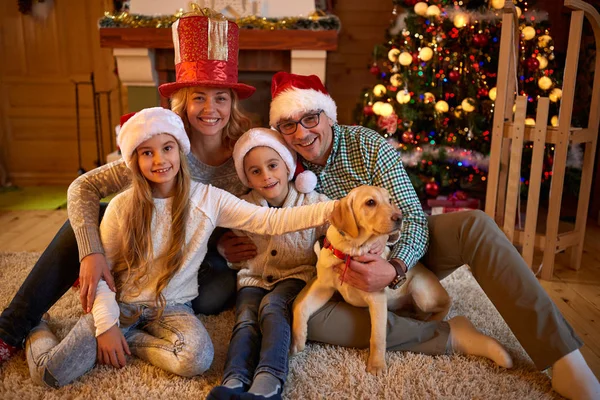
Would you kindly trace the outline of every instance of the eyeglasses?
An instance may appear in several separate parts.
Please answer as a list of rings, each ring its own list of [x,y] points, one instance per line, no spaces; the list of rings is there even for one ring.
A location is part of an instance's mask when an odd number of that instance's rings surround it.
[[[301,124],[304,128],[308,129],[312,128],[316,126],[320,123],[320,115],[324,110],[319,110],[318,112],[304,115],[300,120],[296,121],[287,121],[277,125],[276,128],[278,131],[284,135],[289,135],[294,134],[297,130],[299,124]]]

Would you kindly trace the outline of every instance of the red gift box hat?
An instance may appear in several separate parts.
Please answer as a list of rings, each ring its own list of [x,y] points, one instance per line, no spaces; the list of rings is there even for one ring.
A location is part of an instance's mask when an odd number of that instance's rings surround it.
[[[173,24],[172,29],[175,59],[176,82],[160,85],[159,90],[161,95],[168,98],[180,88],[199,86],[221,88],[229,88],[235,91],[240,99],[248,98],[255,92],[255,88],[246,84],[238,83],[238,54],[239,46],[238,41],[239,27],[220,14],[210,16],[200,15],[184,15]]]
[[[286,72],[278,72],[272,77],[271,93],[272,97],[269,122],[274,127],[280,120],[291,118],[292,115],[303,112],[322,110],[332,121],[337,122],[337,109],[336,104],[329,94],[319,78],[315,75],[299,75]]]

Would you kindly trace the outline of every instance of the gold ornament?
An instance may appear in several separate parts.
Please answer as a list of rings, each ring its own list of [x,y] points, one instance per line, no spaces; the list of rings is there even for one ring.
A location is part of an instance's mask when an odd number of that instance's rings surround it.
[[[399,50],[395,48],[393,49],[391,49],[388,53],[388,59],[392,62],[396,62],[400,53],[400,50]]]
[[[381,84],[379,84],[375,86],[373,90],[373,94],[377,97],[380,97],[387,93],[385,92],[387,91],[385,86]]]
[[[427,47],[422,47],[419,53],[419,55],[420,59],[424,61],[428,61],[432,58],[433,54],[433,50],[431,48]]]
[[[411,98],[411,96],[409,92],[405,90],[401,90],[403,91],[399,91],[396,97],[396,100],[401,104],[405,104],[409,102]]]
[[[410,53],[406,52],[403,52],[399,55],[398,59],[399,63],[404,66],[407,66],[411,64],[412,62],[412,56]]]
[[[387,103],[383,103],[379,109],[380,113],[381,116],[385,117],[389,116],[394,112],[393,107],[391,104]]]
[[[545,69],[548,65],[548,60],[547,58],[543,56],[538,54],[536,57],[539,62],[539,68],[541,69]]]
[[[522,12],[521,8],[516,6],[515,9],[516,9],[517,17],[518,18],[520,18],[522,14]]]
[[[424,93],[424,103],[426,104],[430,103],[435,102],[435,97],[431,92],[428,92]]]
[[[558,125],[559,119],[558,121],[558,117],[559,116],[555,115],[551,118],[551,124],[553,127],[557,127]]]
[[[496,87],[492,87],[494,88],[490,89],[488,94],[489,98],[493,101],[495,101],[497,96],[497,89]]]
[[[475,110],[475,106],[473,104],[475,103],[474,99],[470,98],[465,98],[461,103],[462,108],[464,111],[468,113],[473,111]]]
[[[441,101],[436,102],[435,106],[435,110],[440,113],[443,113],[448,112],[449,108],[449,106],[447,102],[443,100],[439,100]]]
[[[531,126],[535,126],[536,123],[534,118],[526,118],[525,123],[525,125]]]
[[[538,46],[543,48],[547,47],[551,39],[552,39],[551,36],[547,35],[543,35],[538,38]]]
[[[372,107],[373,111],[376,115],[381,115],[381,108],[385,103],[381,101],[378,101],[374,103]]]
[[[534,28],[530,26],[527,26],[523,28],[522,33],[524,39],[526,40],[530,40],[534,38],[536,33]]]
[[[415,4],[414,9],[414,10],[416,14],[421,16],[425,16],[427,11],[428,6],[427,3],[423,2],[419,2]]]
[[[556,102],[561,99],[562,95],[562,90],[559,88],[555,88],[550,92],[549,97],[550,101],[555,102]]]
[[[461,106],[460,105],[456,107],[455,106],[454,112],[454,116],[457,118],[461,118],[463,114],[463,111]]]
[[[552,80],[548,77],[544,76],[538,80],[538,86],[543,90],[547,90],[551,88],[553,83],[552,84]]]
[[[441,12],[439,8],[435,5],[432,5],[428,7],[426,11],[426,16],[433,17],[437,17],[439,16]]]
[[[401,75],[396,73],[397,74],[393,74],[390,78],[390,83],[395,87],[397,87],[401,85],[402,84]]]
[[[504,6],[505,1],[503,0],[491,0],[490,3],[491,6],[495,9],[502,9]]]
[[[458,13],[454,16],[453,21],[453,23],[455,27],[460,29],[461,28],[465,27],[469,22],[469,15],[464,13]]]

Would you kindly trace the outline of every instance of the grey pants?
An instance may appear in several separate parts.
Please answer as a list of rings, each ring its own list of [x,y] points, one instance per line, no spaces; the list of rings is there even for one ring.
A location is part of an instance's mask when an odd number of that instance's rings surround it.
[[[126,339],[132,354],[158,367],[175,374],[188,377],[201,374],[210,367],[214,353],[213,346],[207,331],[188,305],[167,306],[159,320],[149,320],[153,310],[137,306],[120,303],[121,311],[128,314],[138,310],[142,312],[136,323],[121,329]],[[95,365],[97,356],[97,345],[94,322],[91,314],[85,314],[77,323],[65,338],[60,343],[44,321],[31,331],[26,341],[26,355],[32,379],[37,384],[58,388],[70,383],[90,370]]]
[[[480,210],[437,215],[428,217],[430,240],[428,251],[421,261],[441,279],[447,276],[464,264],[469,265],[476,280],[502,316],[523,347],[540,370],[547,368],[563,356],[581,347],[582,343],[529,269],[521,256],[492,219]],[[332,300],[309,319],[308,339],[342,346],[368,348],[371,327],[368,309],[354,307],[342,301]],[[402,350],[434,355],[446,353],[450,329],[446,322],[424,322],[398,316],[388,311],[387,350]]]

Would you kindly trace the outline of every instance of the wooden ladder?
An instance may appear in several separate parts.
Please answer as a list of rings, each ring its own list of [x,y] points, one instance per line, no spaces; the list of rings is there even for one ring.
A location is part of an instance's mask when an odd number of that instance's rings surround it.
[[[488,178],[485,212],[497,221],[509,239],[514,243],[522,245],[522,254],[529,267],[533,269],[534,247],[543,250],[541,279],[552,280],[556,253],[566,250],[570,251],[570,268],[580,269],[582,255],[600,118],[600,14],[589,4],[580,0],[566,0],[564,4],[573,10],[571,18],[560,109],[557,127],[547,126],[549,98],[539,98],[535,126],[526,126],[526,96],[515,96],[515,69],[519,38],[516,10],[511,0],[506,0],[503,10],[498,76]],[[584,17],[588,20],[593,29],[596,47],[595,71],[589,117],[587,128],[572,128],[571,124],[577,71]],[[559,221],[568,149],[569,144],[585,144],[581,181],[575,225],[572,231],[559,234]],[[536,234],[544,149],[546,144],[551,144],[555,147],[546,229],[545,235]],[[533,142],[533,150],[524,231],[514,230],[517,210],[521,175],[521,161],[524,142]],[[513,104],[515,108],[513,121]]]

